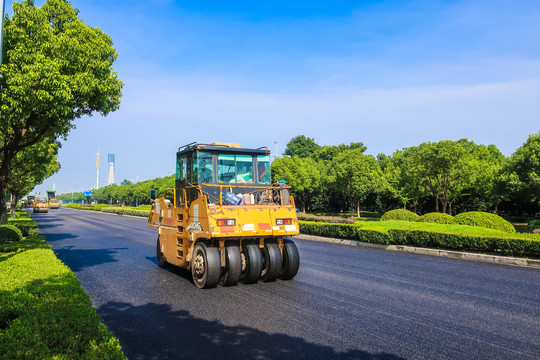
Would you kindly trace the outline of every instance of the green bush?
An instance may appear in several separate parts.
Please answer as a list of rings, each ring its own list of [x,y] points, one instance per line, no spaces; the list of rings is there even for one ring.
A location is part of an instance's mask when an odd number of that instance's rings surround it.
[[[495,214],[483,212],[475,211],[473,212],[467,212],[456,215],[454,219],[457,224],[482,227],[494,229],[510,233],[515,233],[516,231],[513,225],[508,222],[501,217]]]
[[[8,224],[15,226],[19,229],[24,237],[31,235],[37,235],[38,233],[38,228],[36,222],[34,221],[30,218],[18,217],[20,218],[12,219],[8,219]]]
[[[88,297],[73,273],[57,259],[42,236],[31,236],[17,243],[20,249],[3,256],[0,267],[0,359],[124,359],[119,342],[101,322]],[[0,250],[7,250],[0,244]]]
[[[353,224],[357,221],[354,219],[346,218],[335,216],[319,216],[311,214],[310,214],[301,213],[297,214],[299,220],[312,221],[317,222],[338,223],[349,224]]]
[[[486,252],[509,256],[533,257],[540,258],[540,238],[533,234],[513,234],[491,230],[485,230],[486,234],[484,235],[474,229],[463,226],[463,232],[436,231],[409,229],[396,229],[374,228],[366,229],[359,225],[339,224],[333,224],[299,221],[300,232],[304,234],[354,240],[383,245],[406,245],[410,246]],[[466,232],[468,228],[473,231]]]
[[[20,229],[13,225],[1,225],[0,228],[0,244],[2,244],[21,241],[20,240],[22,239],[22,234],[20,230]]]
[[[112,213],[120,215],[127,215],[144,217],[148,217],[150,213],[150,210],[142,210],[125,208],[113,207],[107,207],[100,210],[103,212]]]
[[[535,228],[540,228],[540,219],[533,219],[528,221],[528,225]]]
[[[72,208],[77,209],[79,208],[79,205],[75,203],[71,203],[67,205],[68,208]]]
[[[444,224],[454,224],[455,222],[454,217],[446,213],[432,212],[433,213],[428,213],[419,217],[420,218],[416,221],[422,222],[426,222]]]
[[[392,210],[387,212],[382,216],[380,220],[383,221],[397,220],[410,221],[416,221],[419,219],[419,215],[411,211],[404,209],[395,209],[397,210]]]

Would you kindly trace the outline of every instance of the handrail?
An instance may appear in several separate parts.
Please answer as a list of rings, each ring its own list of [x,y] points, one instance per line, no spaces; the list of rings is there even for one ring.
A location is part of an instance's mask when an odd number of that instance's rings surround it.
[[[196,188],[200,193],[219,201],[220,206],[224,205],[223,200],[223,188],[258,188],[255,186],[233,185],[229,185],[221,184],[223,185],[211,184],[205,184],[205,186],[214,187],[219,187],[219,199],[216,197],[202,190],[201,185],[195,185],[191,184],[191,185],[183,188],[184,194],[184,199],[186,196],[186,189],[192,188]],[[283,206],[283,194],[282,190],[292,188],[289,186],[260,186],[257,190],[250,192],[244,194],[250,194],[266,190],[279,190],[280,194],[280,203],[279,205]]]

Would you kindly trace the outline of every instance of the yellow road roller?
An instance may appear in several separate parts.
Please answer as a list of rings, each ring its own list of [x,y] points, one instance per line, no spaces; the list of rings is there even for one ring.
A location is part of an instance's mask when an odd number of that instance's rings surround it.
[[[260,280],[267,282],[279,279],[286,280],[291,279],[298,273],[300,258],[296,245],[289,237],[299,234],[299,226],[293,197],[289,193],[290,187],[282,182],[272,184],[270,174],[270,151],[266,148],[248,149],[236,144],[218,143],[204,144],[192,143],[179,148],[176,157],[176,176],[174,189],[167,189],[161,198],[156,199],[155,192],[151,193],[153,203],[147,226],[156,228],[158,235],[156,247],[158,264],[162,266],[168,263],[190,270],[195,285],[200,288],[211,288],[219,285],[230,286],[239,283],[254,283]]]

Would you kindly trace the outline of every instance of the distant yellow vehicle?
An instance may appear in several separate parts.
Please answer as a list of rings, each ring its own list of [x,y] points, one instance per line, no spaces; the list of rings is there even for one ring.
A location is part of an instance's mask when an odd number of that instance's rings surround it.
[[[33,213],[47,213],[48,211],[49,206],[48,201],[46,196],[36,196],[33,202]]]
[[[271,184],[269,151],[265,148],[253,149],[242,148],[236,144],[213,143],[208,145],[193,143],[182,147],[177,151],[175,188],[166,190],[164,196],[155,201],[155,193],[152,194],[153,203],[147,226],[156,228],[158,235],[156,249],[159,266],[169,263],[190,270],[195,285],[201,288],[214,287],[218,284],[235,286],[238,282],[253,283],[259,280],[273,281],[279,278],[285,280],[293,278],[298,272],[300,259],[296,244],[288,237],[299,234],[299,226],[293,197],[289,195],[290,187],[283,183]]]
[[[53,190],[48,190],[47,192],[47,196],[49,208],[54,209],[58,209],[59,207],[59,203],[56,197],[56,192]]]
[[[49,199],[48,205],[50,209],[58,209],[59,207],[59,203],[58,199],[54,198],[50,198],[52,199]]]

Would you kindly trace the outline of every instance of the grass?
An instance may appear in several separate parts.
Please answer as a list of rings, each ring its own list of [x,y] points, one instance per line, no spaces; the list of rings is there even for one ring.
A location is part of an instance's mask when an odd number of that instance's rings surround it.
[[[88,296],[73,273],[54,254],[42,236],[28,236],[19,242],[0,245],[0,359],[125,359],[118,341],[101,322],[92,305]]]

